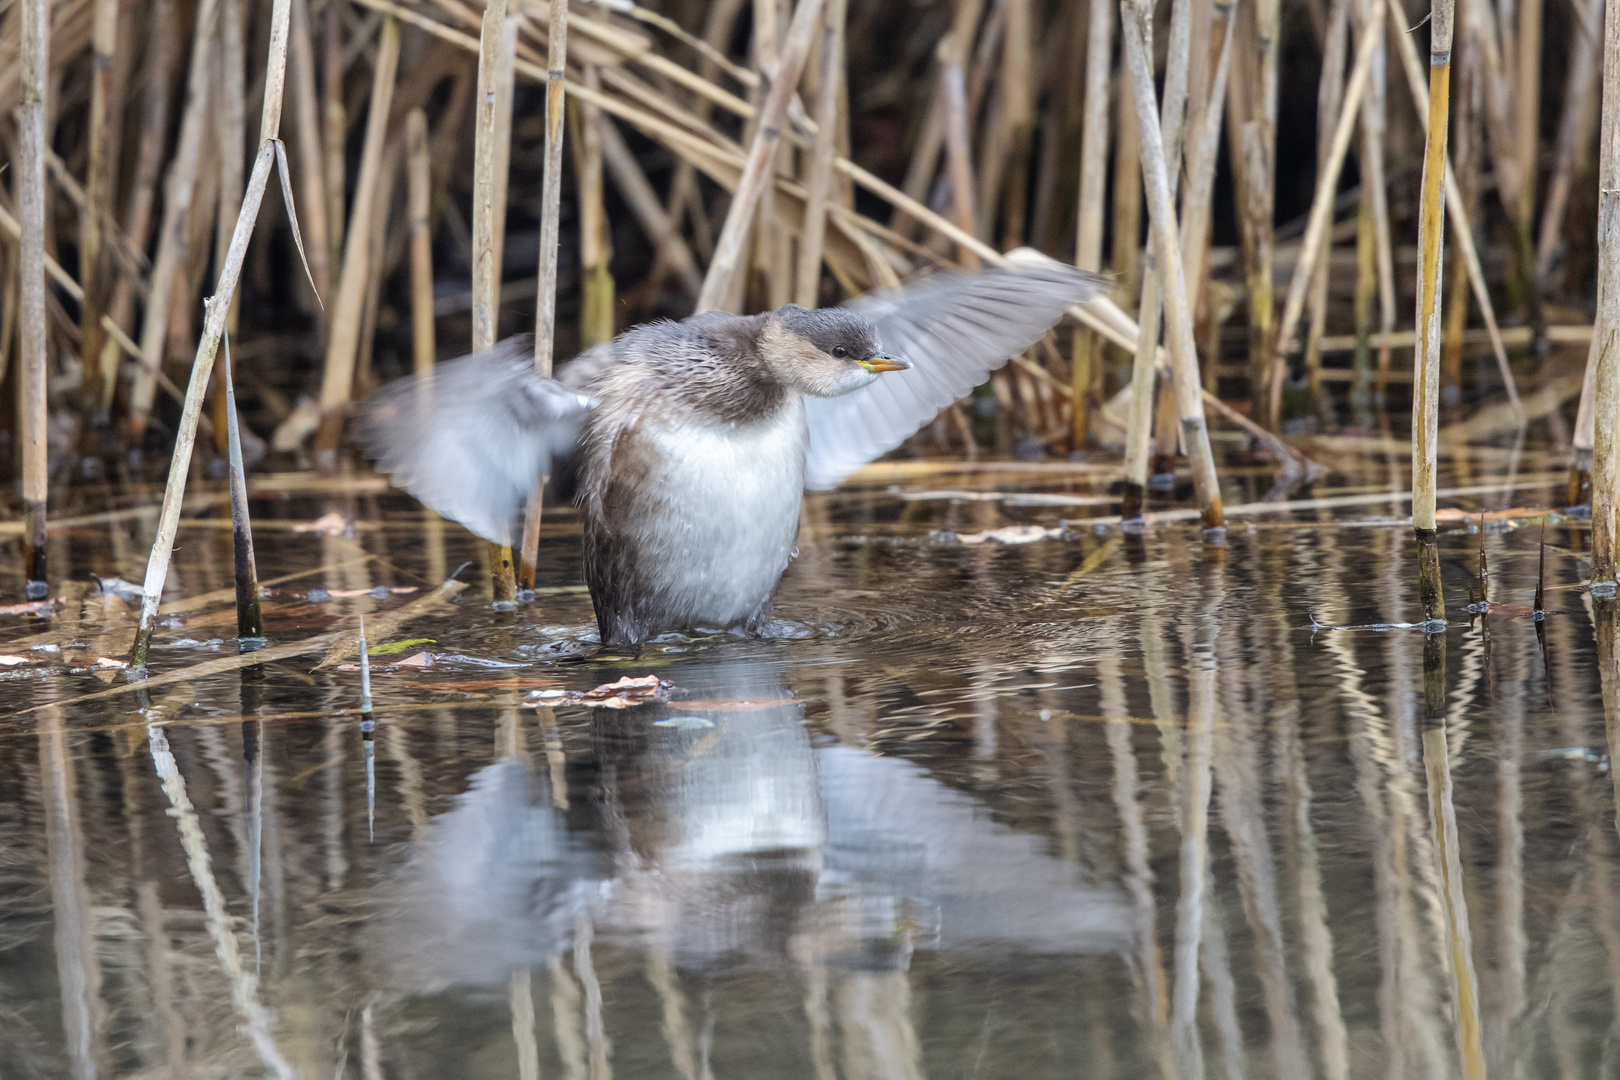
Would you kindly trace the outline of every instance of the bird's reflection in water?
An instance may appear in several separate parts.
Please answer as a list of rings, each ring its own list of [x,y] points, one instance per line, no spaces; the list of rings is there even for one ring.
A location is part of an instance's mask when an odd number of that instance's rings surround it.
[[[1110,883],[1085,881],[1080,867],[1052,856],[1047,839],[998,824],[982,806],[908,762],[810,738],[801,705],[774,668],[737,666],[664,670],[663,676],[682,688],[674,701],[594,715],[590,762],[570,761],[570,775],[589,778],[574,787],[573,810],[555,809],[544,768],[523,757],[506,758],[479,771],[452,810],[435,818],[398,881],[399,902],[386,932],[408,983],[418,989],[455,984],[494,985],[569,948],[581,915],[589,919],[598,941],[646,949],[691,974],[715,976],[743,969],[775,968],[871,975],[905,972],[917,948],[1001,955],[1109,953],[1125,949],[1130,928],[1120,892]]]

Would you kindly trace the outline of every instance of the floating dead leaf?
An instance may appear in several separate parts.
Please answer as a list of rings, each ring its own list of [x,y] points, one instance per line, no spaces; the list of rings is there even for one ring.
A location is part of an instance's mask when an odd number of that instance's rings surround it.
[[[326,514],[310,523],[293,525],[291,531],[297,533],[318,533],[328,536],[341,536],[352,532],[352,524],[347,517],[334,511]]]
[[[712,712],[744,712],[759,711],[796,704],[796,698],[772,698],[770,699],[693,699],[667,702],[667,707],[674,710]]]
[[[1520,507],[1481,512],[1470,512],[1452,506],[1435,510],[1435,520],[1448,522],[1507,521],[1546,516],[1556,511],[1549,509],[1539,509]]]
[[[974,533],[960,534],[948,532],[937,532],[932,535],[937,542],[967,545],[978,545],[992,542],[1004,544],[1026,544],[1048,539],[1061,538],[1064,534],[1063,527],[1047,527],[1028,525],[1015,525]]]
[[[126,660],[102,656],[94,659],[88,667],[92,670],[120,670],[128,667]]]
[[[671,685],[663,682],[654,674],[637,678],[623,677],[613,683],[600,685],[592,690],[581,695],[583,703],[595,707],[619,709],[639,706],[667,695]]]
[[[42,617],[51,617],[54,613],[54,601],[49,600],[6,605],[0,605],[0,615],[34,615]]]
[[[0,667],[15,666],[36,662],[37,658],[31,658],[14,655],[0,655]]]
[[[326,596],[333,599],[345,599],[369,596],[375,599],[385,599],[392,595],[408,594],[418,591],[418,587],[406,587],[394,588],[383,586],[379,586],[369,589],[347,589],[323,590]]]
[[[372,663],[370,667],[372,672],[397,670],[402,668],[421,669],[433,667],[435,659],[434,654],[422,651],[404,659],[390,664],[380,664]],[[334,670],[349,672],[361,671],[361,666],[358,662],[338,664]]]

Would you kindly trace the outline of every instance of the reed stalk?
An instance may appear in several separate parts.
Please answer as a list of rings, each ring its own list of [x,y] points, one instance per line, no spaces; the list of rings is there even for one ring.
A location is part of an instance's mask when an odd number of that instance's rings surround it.
[[[555,343],[555,304],[558,260],[562,153],[566,110],[564,89],[569,22],[567,0],[551,0],[548,27],[548,50],[546,82],[545,170],[543,181],[535,341],[535,370],[544,378],[552,374]],[[519,575],[524,590],[534,589],[541,524],[544,478],[539,489],[534,492],[527,505],[520,551]]]
[[[1620,414],[1620,249],[1620,110],[1620,5],[1610,3],[1604,18],[1603,89],[1599,135],[1598,302],[1590,365],[1595,368],[1592,485],[1592,578],[1594,595],[1613,596],[1616,576],[1617,484],[1616,422]]]
[[[499,304],[501,286],[517,36],[515,18],[510,26],[507,0],[488,0],[482,18],[475,111],[472,219],[472,352],[482,352],[492,347],[498,336]],[[492,542],[487,546],[492,574],[492,599],[497,608],[515,606],[517,588],[511,546]]]
[[[1114,4],[1109,0],[1089,0],[1082,123],[1075,265],[1082,270],[1101,271],[1109,128],[1109,94]],[[1071,360],[1072,418],[1071,451],[1085,448],[1089,438],[1089,408],[1092,386],[1100,359],[1101,343],[1093,332],[1080,327],[1074,335]]]
[[[975,213],[975,197],[964,67],[964,44],[951,36],[942,40],[939,52],[941,112],[945,135],[947,173],[951,192],[951,213],[957,225],[965,232],[977,235],[978,230]],[[959,244],[958,262],[973,270],[979,266],[977,255]]]
[[[400,52],[400,31],[397,19],[386,17],[380,29],[367,122],[349,222],[343,237],[343,256],[339,268],[339,283],[331,317],[320,398],[322,417],[316,443],[317,463],[325,470],[335,467],[345,410],[350,400],[365,304],[370,245],[369,228],[373,219],[373,204],[378,190],[387,126]]]
[[[698,301],[697,310],[701,312],[717,309],[736,293],[737,274],[744,242],[765,184],[771,180],[771,170],[789,104],[807,54],[811,35],[820,16],[822,0],[799,0],[778,63],[776,72],[759,114],[757,127]]]
[[[116,192],[122,128],[122,108],[128,63],[119,59],[117,44],[120,17],[119,0],[95,0],[93,16],[91,86],[87,140],[89,157],[86,180],[86,207],[80,218],[79,249],[80,273],[86,297],[80,311],[81,357],[85,358],[81,410],[87,425],[94,422],[103,393],[101,384],[105,375],[99,359],[106,335],[99,321],[111,297],[109,259],[102,254],[102,230],[114,220],[112,205]]]
[[[177,148],[166,178],[164,211],[149,285],[139,345],[147,363],[137,367],[131,387],[130,435],[136,446],[143,440],[156,389],[156,370],[161,367],[165,355],[176,285],[186,258],[188,231],[213,83],[209,66],[216,55],[212,46],[219,0],[201,0],[198,6],[187,86],[187,96]]]
[[[163,164],[163,152],[168,131],[170,87],[175,59],[176,0],[153,0],[149,18],[149,48],[144,75],[144,89],[135,168],[125,220],[125,233],[136,250],[146,250],[156,195],[156,183]],[[98,420],[108,416],[112,402],[119,356],[119,345],[113,341],[104,342],[100,355],[101,398],[97,410]],[[121,275],[113,292],[111,319],[117,327],[129,326],[133,317],[137,277],[127,272]]]
[[[1122,0],[1122,35],[1139,128],[1142,132],[1140,156],[1144,182],[1148,195],[1157,266],[1164,277],[1166,323],[1181,427],[1206,536],[1214,541],[1224,534],[1224,517],[1204,413],[1193,326],[1180,250],[1176,215],[1171,193],[1165,141],[1157,113],[1148,43],[1152,17],[1151,7],[1137,0]]]
[[[436,329],[433,308],[432,232],[431,223],[431,169],[427,118],[422,109],[416,108],[409,113],[406,120],[408,208],[407,226],[410,234],[410,259],[414,372],[420,380],[430,376],[436,359]],[[429,393],[430,383],[418,382]]]
[[[345,260],[346,164],[346,146],[348,127],[347,111],[344,98],[344,75],[345,71],[342,18],[344,5],[327,2],[322,30],[323,61],[322,80],[324,152],[322,156],[325,169],[324,184],[327,201],[329,264],[335,275],[341,275]]]
[[[1454,0],[1433,0],[1431,9],[1429,103],[1425,155],[1420,204],[1416,326],[1419,335],[1413,359],[1419,374],[1414,380],[1412,472],[1413,476],[1413,524],[1420,547],[1419,590],[1426,620],[1443,622],[1445,615],[1436,541],[1435,480],[1438,431],[1441,280],[1444,231],[1443,209],[1449,91],[1454,12]]]
[[[582,350],[610,341],[615,335],[615,282],[609,267],[613,252],[605,204],[604,171],[601,131],[606,122],[598,107],[582,102],[577,104],[574,162],[580,210],[580,239],[583,300],[581,310],[580,345]],[[594,89],[601,88],[598,65],[585,63],[585,86]]]
[[[235,589],[239,640],[256,644],[265,638],[243,460],[235,399],[229,340],[227,335],[222,341],[224,355],[222,371],[227,439]]]
[[[1589,144],[1597,116],[1598,60],[1600,41],[1589,29],[1598,22],[1604,8],[1604,0],[1586,0],[1582,38],[1574,44],[1563,96],[1563,106],[1554,147],[1554,161],[1547,184],[1537,245],[1535,270],[1538,287],[1547,291],[1551,273],[1562,246],[1562,236],[1578,148]]]
[[[1277,418],[1270,416],[1270,387],[1276,360],[1278,344],[1274,291],[1275,239],[1274,235],[1276,139],[1279,48],[1279,0],[1258,0],[1242,17],[1238,40],[1244,45],[1237,59],[1237,76],[1230,81],[1228,90],[1229,132],[1228,143],[1238,200],[1237,213],[1243,249],[1250,329],[1249,366],[1253,414],[1275,428]]]
[[[1322,52],[1322,70],[1318,85],[1317,170],[1317,190],[1321,192],[1324,182],[1333,186],[1325,174],[1331,156],[1333,128],[1323,122],[1326,118],[1339,116],[1345,87],[1344,68],[1348,42],[1350,0],[1335,0],[1330,14]],[[1317,404],[1321,390],[1321,339],[1326,330],[1329,253],[1325,250],[1309,263],[1310,276],[1308,287],[1309,326],[1305,348],[1305,365],[1308,381],[1308,392],[1313,405]],[[1355,307],[1357,334],[1361,335],[1365,326],[1362,275],[1358,276]],[[1358,257],[1365,247],[1358,231]],[[1358,258],[1358,264],[1369,262]]]
[[[832,178],[832,162],[836,152],[837,125],[840,95],[845,72],[844,37],[847,14],[847,0],[828,0],[824,11],[815,117],[817,130],[805,172],[806,197],[804,222],[800,237],[796,278],[798,305],[808,308],[818,307],[827,214],[826,206]]]
[[[1224,113],[1220,104],[1226,95],[1231,63],[1234,3],[1214,3],[1210,45],[1216,52],[1215,66],[1205,108],[1195,121],[1190,117],[1191,128],[1186,145],[1187,186],[1182,198],[1181,237],[1184,271],[1188,283],[1201,281],[1206,276],[1214,182]],[[1216,366],[1216,353],[1211,351],[1209,371]]]
[[[1156,361],[1164,303],[1161,258],[1166,257],[1155,235],[1144,276],[1138,315],[1139,332],[1133,359],[1131,408],[1128,416],[1122,513],[1129,521],[1141,515],[1151,463],[1149,457],[1150,443],[1155,445],[1153,456],[1162,464],[1174,456],[1176,442],[1167,398],[1159,403],[1156,422],[1148,426],[1154,407]],[[1178,163],[1166,180],[1172,207],[1179,187],[1183,121],[1188,93],[1188,64],[1191,44],[1189,0],[1176,0],[1172,7],[1163,96],[1158,117],[1158,130],[1162,132],[1162,155],[1166,161]],[[1149,188],[1151,225],[1153,218],[1151,182],[1144,169],[1144,179]],[[1152,54],[1150,25],[1144,32],[1148,55]],[[1134,86],[1137,78],[1134,71],[1127,70]],[[1183,299],[1190,315],[1192,305]],[[1164,463],[1163,472],[1173,467]],[[1122,26],[1122,35],[1131,32]]]
[[[1338,180],[1358,118],[1362,98],[1370,78],[1373,53],[1382,43],[1381,36],[1369,32],[1363,32],[1333,131],[1327,159],[1321,166],[1306,229],[1286,299],[1278,337],[1281,349],[1290,350],[1304,310],[1311,277],[1328,241]],[[1277,416],[1281,404],[1282,380],[1280,367],[1270,383],[1270,415]],[[1383,0],[1375,0],[1376,22],[1382,22]]]
[[[292,0],[290,24],[289,59],[293,85],[293,100],[296,116],[294,127],[298,156],[305,232],[308,239],[306,251],[317,298],[331,296],[331,249],[328,220],[329,206],[325,188],[326,182],[319,96],[316,87],[316,68],[310,22],[309,0]],[[327,340],[327,314],[323,306],[317,305],[317,341],[323,350]]]
[[[50,65],[50,15],[47,0],[19,0],[22,101],[17,111],[17,190],[20,226],[18,345],[19,349],[19,399],[22,433],[22,485],[27,521],[25,544],[25,593],[29,600],[42,600],[48,595],[47,550],[48,456],[47,351],[48,347],[45,282],[47,136],[45,115]]]
[[[1117,77],[1115,91],[1118,139],[1114,151],[1112,217],[1114,228],[1110,267],[1119,287],[1116,296],[1118,303],[1128,310],[1135,310],[1138,285],[1138,259],[1140,250],[1142,189],[1140,166],[1140,133],[1137,122],[1135,108],[1126,73],[1120,70]]]
[[[693,253],[616,127],[610,123],[604,123],[600,130],[604,162],[619,194],[629,206],[643,231],[656,248],[659,264],[673,271],[680,280],[684,289],[695,299],[701,288],[702,276]]]
[[[1480,308],[1501,378],[1512,409],[1522,417],[1523,407],[1507,357],[1505,342],[1497,321],[1461,192],[1453,170],[1448,161],[1445,171],[1445,206],[1456,236],[1459,252],[1467,264],[1474,297]],[[1397,44],[1418,118],[1427,131],[1430,114],[1430,91],[1425,86],[1416,49],[1399,20],[1397,6],[1388,5],[1386,9],[1391,19],[1391,36]],[[1431,64],[1431,85],[1434,78]],[[1448,113],[1441,112],[1442,121]],[[1446,82],[1449,87],[1449,68]]]

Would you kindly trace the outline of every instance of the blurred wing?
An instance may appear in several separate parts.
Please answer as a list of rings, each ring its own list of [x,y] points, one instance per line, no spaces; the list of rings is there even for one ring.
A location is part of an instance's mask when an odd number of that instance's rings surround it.
[[[397,380],[365,401],[356,438],[393,483],[445,517],[462,523],[475,534],[499,544],[511,544],[518,514],[557,459],[571,454],[594,401],[536,373],[527,337],[502,342],[490,351],[435,366],[430,376]]]
[[[865,294],[846,304],[869,319],[878,331],[883,349],[912,362],[910,370],[885,374],[865,388],[839,398],[805,398],[810,434],[805,486],[813,490],[829,489],[854,470],[896,447],[953,402],[959,400],[1014,355],[1034,344],[1071,306],[1086,301],[1110,285],[1107,279],[1045,258],[1037,264],[991,270],[975,275],[939,273],[903,289]]]

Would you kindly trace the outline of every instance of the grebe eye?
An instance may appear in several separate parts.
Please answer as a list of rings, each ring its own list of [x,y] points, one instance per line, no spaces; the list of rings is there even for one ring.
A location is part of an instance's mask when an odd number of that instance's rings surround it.
[[[845,358],[849,355],[847,350],[844,346],[840,345],[835,347],[831,350],[831,354],[836,358]]]

